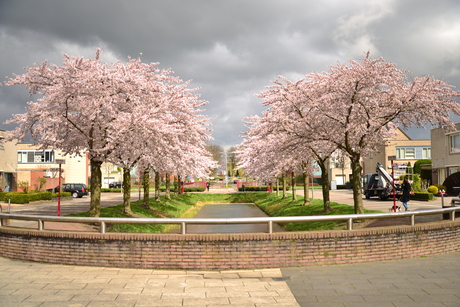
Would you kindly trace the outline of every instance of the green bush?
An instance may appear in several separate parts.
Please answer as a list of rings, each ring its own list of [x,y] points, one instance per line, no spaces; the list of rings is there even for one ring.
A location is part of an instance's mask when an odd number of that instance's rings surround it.
[[[0,201],[4,201],[4,197],[7,192],[0,192]]]
[[[60,193],[61,198],[66,197],[71,197],[71,192],[61,192],[61,195]],[[58,198],[58,193],[54,193],[51,195],[51,199],[56,198]]]
[[[421,190],[421,180],[419,175],[417,174],[413,174],[413,179],[412,188],[414,192],[420,192]]]
[[[411,196],[411,199],[418,200],[424,200],[428,201],[429,200],[433,200],[434,198],[432,193],[424,192],[415,192],[414,195]]]
[[[428,187],[427,191],[428,193],[432,193],[433,195],[437,195],[438,193],[439,192],[437,187],[435,186],[431,186],[429,187]]]
[[[203,192],[207,189],[204,187],[185,187],[184,190],[184,192]],[[176,192],[176,189],[172,187],[170,189],[171,194],[172,193]],[[166,188],[160,188],[160,192],[166,192]]]
[[[258,191],[267,191],[267,187],[265,186],[246,186],[245,189],[245,191],[255,192]],[[240,192],[244,190],[242,189],[244,188],[240,187],[238,189]],[[274,187],[274,190],[276,190],[276,187]],[[282,189],[279,190],[282,191]]]
[[[442,190],[446,191],[446,187],[444,185],[438,184],[433,185],[436,186],[438,189],[438,191]]]
[[[51,200],[52,193],[50,192],[39,192],[35,193],[28,193],[29,199],[29,201],[49,200]]]
[[[431,164],[432,162],[432,160],[430,159],[420,159],[415,162],[413,168],[413,172],[417,174],[421,174],[421,165],[424,164]],[[429,180],[431,180],[431,169],[430,172]]]
[[[121,193],[121,189],[119,188],[112,189],[108,188],[101,188],[101,192],[114,192]]]
[[[47,200],[51,200],[53,194],[50,192],[44,192],[30,193],[26,194],[21,192],[7,192],[9,193],[4,193],[3,198],[2,200],[7,203],[9,199],[11,203],[13,203],[22,204],[31,202],[32,201]],[[66,192],[68,193],[70,197],[70,193]]]
[[[204,192],[205,190],[205,188],[203,187],[186,187],[188,188],[184,188],[184,192]]]
[[[8,202],[9,199],[11,203],[22,204],[29,203],[29,195],[21,192],[9,192],[5,194],[4,199],[5,202]]]

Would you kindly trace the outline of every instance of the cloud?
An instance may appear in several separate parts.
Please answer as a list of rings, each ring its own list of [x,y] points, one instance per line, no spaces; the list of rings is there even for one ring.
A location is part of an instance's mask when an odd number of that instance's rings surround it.
[[[264,108],[255,96],[281,74],[293,80],[311,72],[327,71],[331,65],[363,57],[365,52],[370,50],[372,55],[397,63],[398,67],[410,70],[415,75],[432,75],[460,88],[460,35],[460,4],[457,0],[357,1],[327,0],[323,1],[303,0],[206,1],[106,0],[59,1],[45,0],[0,1],[0,75],[9,76],[22,73],[22,68],[44,60],[54,63],[61,63],[63,53],[93,57],[97,47],[103,48],[102,61],[111,62],[118,60],[126,61],[128,56],[137,57],[141,53],[143,62],[159,62],[161,68],[170,68],[184,80],[193,80],[190,87],[198,87],[203,99],[209,101],[205,113],[213,119],[213,135],[217,144],[224,146],[235,145],[241,141],[239,135],[245,129],[242,120],[246,116],[260,114]],[[22,113],[28,97],[23,87],[0,87],[0,129],[12,129],[2,123],[14,113]],[[429,136],[429,131],[416,130],[412,135]]]

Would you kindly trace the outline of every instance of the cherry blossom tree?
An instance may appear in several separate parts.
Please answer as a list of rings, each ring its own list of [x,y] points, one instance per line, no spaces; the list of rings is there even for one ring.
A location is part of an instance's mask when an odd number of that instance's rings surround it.
[[[311,141],[323,141],[330,148],[338,149],[347,154],[351,161],[353,194],[356,213],[363,213],[361,182],[361,159],[394,134],[395,128],[398,124],[405,128],[412,126],[422,127],[429,125],[453,128],[453,122],[449,119],[450,112],[456,115],[460,115],[460,105],[451,98],[460,96],[460,92],[454,91],[453,87],[442,81],[429,76],[417,77],[410,80],[408,71],[397,69],[396,64],[379,59],[372,59],[368,52],[365,58],[357,61],[349,61],[348,64],[332,66],[329,72],[312,73],[299,80],[292,82],[281,76],[273,85],[259,95],[272,113],[273,123],[286,133]]]
[[[187,154],[198,155],[204,141],[210,138],[207,134],[209,130],[206,117],[199,114],[199,107],[207,103],[197,99],[193,89],[187,89],[188,82],[184,82],[173,76],[171,70],[158,70],[158,63],[145,64],[139,59],[130,59],[125,63],[120,62],[105,64],[100,61],[101,50],[97,49],[95,59],[65,55],[61,66],[45,63],[26,68],[26,73],[9,79],[5,85],[25,84],[31,96],[37,94],[42,96],[35,102],[29,102],[25,113],[15,115],[8,123],[18,123],[18,128],[10,135],[10,139],[22,140],[28,132],[35,143],[44,148],[50,147],[60,149],[66,154],[74,155],[86,150],[89,154],[91,171],[91,197],[90,212],[91,216],[100,216],[101,164],[105,161],[122,162],[127,169],[138,163],[139,157],[152,156],[151,152],[155,150],[158,155],[148,163],[161,164],[162,153],[166,152],[168,156],[176,156],[178,161]],[[201,157],[195,158],[195,165],[201,167],[197,172],[189,165],[180,171],[204,173],[209,161]],[[192,151],[185,150],[180,142],[187,137],[188,143],[183,143],[184,147],[191,143],[196,144]]]
[[[247,173],[254,177],[259,178],[265,181],[271,182],[281,176],[283,180],[283,198],[286,198],[286,186],[285,179],[287,174],[291,174],[291,182],[294,173],[302,173],[306,178],[311,169],[311,152],[308,147],[302,146],[297,142],[295,138],[279,130],[270,120],[272,112],[267,111],[262,118],[257,116],[245,118],[248,129],[244,137],[245,139],[239,147],[237,153],[238,167],[242,169]],[[309,202],[308,191],[308,184],[304,184],[304,200],[305,204]],[[293,188],[293,199],[296,199],[295,184],[292,184]]]

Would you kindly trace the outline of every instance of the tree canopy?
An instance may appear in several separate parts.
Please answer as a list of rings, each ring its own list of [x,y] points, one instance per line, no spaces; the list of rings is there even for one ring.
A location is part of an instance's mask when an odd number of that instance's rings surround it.
[[[450,114],[460,115],[460,105],[452,98],[460,96],[460,92],[454,91],[453,86],[429,76],[410,78],[409,72],[396,68],[396,63],[386,62],[383,58],[373,59],[368,52],[364,59],[332,66],[328,72],[311,73],[294,82],[281,76],[257,96],[263,100],[262,104],[268,107],[262,119],[254,119],[244,142],[246,148],[263,148],[262,142],[269,140],[268,133],[274,136],[279,144],[283,144],[284,140],[295,141],[302,144],[302,148],[309,148],[318,153],[325,152],[329,154],[338,149],[347,155],[351,161],[353,177],[352,181],[355,209],[355,213],[363,213],[361,183],[361,159],[394,134],[395,128],[399,125],[405,128],[413,126],[422,127],[426,125],[438,126],[453,129],[454,125],[450,118]],[[270,166],[270,161],[259,161],[266,158],[259,157],[257,164]],[[273,146],[270,151],[278,150],[282,150],[283,146]],[[278,165],[274,163],[272,169]]]
[[[159,170],[173,172],[180,175],[191,175],[204,176],[214,164],[204,148],[204,142],[210,140],[208,118],[201,114],[201,108],[208,102],[200,100],[195,89],[188,89],[189,83],[175,77],[169,69],[160,70],[157,63],[143,64],[140,58],[133,59],[129,58],[127,62],[103,63],[100,59],[101,50],[97,49],[95,59],[65,55],[61,66],[45,62],[26,68],[26,73],[9,78],[5,84],[9,86],[20,84],[25,85],[31,96],[37,94],[42,96],[35,101],[29,102],[25,114],[16,114],[8,123],[15,123],[19,126],[10,134],[9,139],[23,140],[27,133],[31,134],[32,140],[43,148],[53,148],[62,150],[64,154],[77,155],[86,150],[89,154],[91,169],[91,216],[100,216],[101,163],[109,160],[119,165],[130,168],[139,163]]]

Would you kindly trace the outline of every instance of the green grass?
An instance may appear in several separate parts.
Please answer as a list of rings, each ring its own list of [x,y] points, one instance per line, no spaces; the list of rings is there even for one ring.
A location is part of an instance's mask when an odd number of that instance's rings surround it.
[[[292,197],[289,193],[287,198],[283,199],[274,193],[256,192],[248,192],[244,193],[218,194],[196,193],[186,193],[167,201],[164,196],[160,197],[161,201],[160,203],[155,202],[153,198],[150,199],[149,208],[142,207],[142,201],[133,201],[131,204],[131,210],[135,215],[148,218],[193,218],[205,203],[254,203],[261,209],[270,216],[305,216],[353,214],[355,207],[343,204],[331,203],[332,211],[327,212],[323,212],[323,204],[322,200],[313,199],[310,204],[303,206],[303,196],[298,196],[296,201],[292,201]],[[292,231],[327,230],[334,229],[346,229],[345,223],[341,221],[326,221],[324,222],[315,222],[287,223],[282,225],[285,230]],[[107,225],[107,231],[113,232],[161,233],[171,229],[172,225],[161,225],[155,224],[151,225],[135,224],[115,224],[113,225]],[[128,218],[129,216],[122,214],[123,206],[121,205],[101,209],[100,217],[111,217]],[[89,217],[89,212],[68,215],[71,216]],[[373,211],[365,210],[365,213],[375,213],[381,211]]]
[[[268,215],[271,216],[307,216],[330,215],[337,215],[354,214],[354,207],[348,205],[331,202],[331,211],[324,212],[323,200],[313,199],[309,205],[304,205],[303,197],[297,196],[298,200],[294,201],[289,193],[289,197],[282,199],[279,197],[268,198],[256,204]],[[290,223],[286,223],[282,225],[285,230],[290,231],[302,231],[321,230],[342,229],[346,229],[346,223],[342,221],[323,221],[321,222],[310,222]],[[365,213],[379,213],[382,211],[373,211],[364,209]]]

